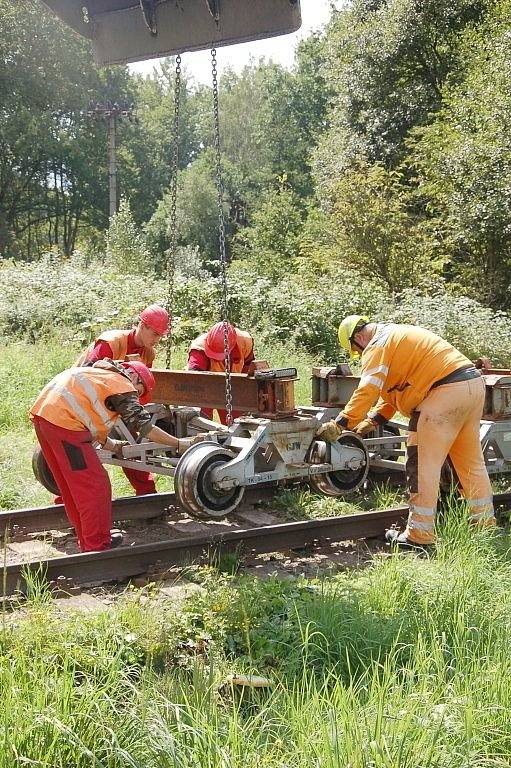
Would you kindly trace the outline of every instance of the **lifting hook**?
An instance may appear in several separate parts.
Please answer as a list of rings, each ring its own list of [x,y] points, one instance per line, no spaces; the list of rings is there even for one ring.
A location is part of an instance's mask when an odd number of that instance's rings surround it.
[[[146,25],[153,36],[157,35],[156,6],[157,0],[140,0],[140,5],[144,18]]]
[[[206,0],[207,5],[210,13],[217,24],[220,19],[220,0]]]

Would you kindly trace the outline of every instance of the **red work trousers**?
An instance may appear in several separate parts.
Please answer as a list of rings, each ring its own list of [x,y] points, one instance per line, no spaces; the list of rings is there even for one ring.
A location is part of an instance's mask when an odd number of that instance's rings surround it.
[[[157,492],[153,475],[149,472],[122,467],[125,475],[134,489],[137,496],[152,494]],[[61,495],[54,498],[54,504],[59,504],[63,503],[63,499]]]
[[[136,496],[140,496],[144,495],[153,494],[157,492],[153,476],[150,472],[132,469],[123,467],[123,472],[135,491]],[[54,504],[59,504],[63,503],[63,499],[61,495],[54,498]]]
[[[138,496],[157,493],[153,475],[150,472],[132,469],[123,467],[123,471],[126,477],[134,489],[137,497]]]
[[[57,426],[35,415],[33,423],[42,452],[60,490],[67,516],[77,535],[79,545],[82,552],[109,549],[111,542],[111,535],[110,531],[112,515],[111,486],[108,475],[103,467],[93,446],[91,433],[87,430],[73,431]]]

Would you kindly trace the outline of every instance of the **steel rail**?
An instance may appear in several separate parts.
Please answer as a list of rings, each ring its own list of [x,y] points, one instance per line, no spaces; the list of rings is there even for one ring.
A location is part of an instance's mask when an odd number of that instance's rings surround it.
[[[42,507],[0,511],[0,537],[4,537],[8,532],[24,534],[54,530],[63,530],[71,527],[65,512],[64,505],[59,504]],[[112,506],[112,517],[114,523],[121,523],[127,521],[140,521],[153,519],[159,517],[169,508],[177,505],[177,499],[174,492],[150,494],[136,497],[120,497],[114,500]],[[259,488],[248,488],[240,505],[240,511],[269,498],[276,491],[274,487],[263,486]]]
[[[0,511],[0,536],[5,536],[7,531],[14,532],[28,533],[41,531],[60,530],[71,527],[62,504],[41,507]],[[114,522],[121,522],[129,520],[146,520],[160,516],[169,507],[176,504],[176,498],[174,493],[159,493],[135,497],[121,497],[113,501],[112,510]]]
[[[335,518],[325,518],[215,533],[194,537],[169,540],[94,553],[86,553],[6,566],[2,570],[3,596],[11,595],[18,591],[26,592],[28,587],[26,575],[30,573],[29,582],[38,574],[51,582],[82,584],[121,580],[144,573],[152,566],[165,567],[190,564],[211,552],[219,554],[231,551],[264,553],[305,547],[323,542],[377,537],[384,534],[385,530],[394,524],[402,524],[409,510],[405,505],[383,510],[361,513]],[[495,508],[509,507],[511,503],[511,492],[494,494]]]
[[[92,553],[85,553],[5,566],[2,570],[3,595],[12,595],[18,590],[24,593],[27,589],[26,573],[43,576],[49,581],[64,584],[69,581],[74,584],[96,583],[126,579],[146,572],[151,566],[166,567],[190,564],[213,551],[218,554],[235,551],[265,553],[306,547],[321,542],[375,537],[380,535],[394,523],[401,523],[408,511],[408,507],[398,507],[390,509],[356,514],[334,518],[325,518],[208,534],[196,537],[175,539]]]

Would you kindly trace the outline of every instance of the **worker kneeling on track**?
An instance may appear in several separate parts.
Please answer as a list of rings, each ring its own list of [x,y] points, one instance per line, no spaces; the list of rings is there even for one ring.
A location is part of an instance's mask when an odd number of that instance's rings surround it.
[[[124,360],[133,355],[138,355],[140,359],[148,368],[152,367],[156,353],[155,347],[170,330],[170,318],[168,312],[158,304],[152,304],[144,309],[139,315],[138,324],[130,330],[116,329],[102,332],[79,357],[75,363],[75,367],[91,365],[102,359]],[[123,467],[123,472],[135,491],[137,496],[156,493],[156,487],[153,474],[149,472]]]
[[[344,319],[339,326],[339,343],[354,358],[361,355],[362,369],[360,383],[347,404],[335,420],[323,425],[317,433],[324,439],[334,441],[348,427],[363,436],[377,425],[385,423],[398,411],[410,418],[406,468],[410,505],[408,523],[403,533],[392,529],[387,532],[387,540],[403,545],[429,545],[435,542],[434,525],[442,464],[449,456],[461,484],[473,523],[483,526],[495,526],[491,485],[484,461],[479,434],[485,394],[485,385],[480,373],[468,359],[450,344],[432,332],[415,326],[372,322],[365,316],[353,315]]]
[[[250,334],[237,328],[231,324],[222,321],[212,326],[207,332],[200,335],[191,343],[188,354],[187,370],[225,372],[225,344],[227,331],[227,344],[230,355],[231,373],[247,373],[250,365],[254,359],[254,341]],[[218,414],[222,424],[227,424],[226,410],[219,410]],[[210,419],[214,416],[212,409],[202,409],[201,414]],[[240,416],[239,412],[233,412],[233,418]]]
[[[173,448],[181,455],[197,438],[178,439],[157,427],[151,425],[151,416],[142,405],[149,402],[154,385],[154,378],[150,370],[141,362],[116,363],[110,360],[102,360],[89,367],[73,367],[59,374],[45,386],[30,410],[30,414],[42,452],[60,490],[67,515],[76,532],[81,552],[106,550],[122,542],[122,534],[111,535],[112,504],[110,480],[93,445],[93,440],[98,442],[106,449],[122,459],[122,447],[127,443],[109,438],[108,434],[121,416],[127,426],[141,436]]]

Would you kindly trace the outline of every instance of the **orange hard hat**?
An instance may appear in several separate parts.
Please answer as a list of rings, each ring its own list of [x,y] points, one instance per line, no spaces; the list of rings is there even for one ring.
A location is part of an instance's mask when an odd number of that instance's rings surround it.
[[[169,331],[170,323],[169,313],[161,306],[157,304],[152,304],[145,308],[140,314],[139,319],[147,326],[160,335],[164,335]]]
[[[145,390],[144,394],[139,397],[139,401],[142,406],[150,402],[155,385],[155,379],[153,374],[145,364],[139,361],[132,361],[130,362],[125,362],[121,363],[122,367],[135,371],[144,384]]]
[[[204,344],[204,351],[208,358],[219,361],[224,360],[225,354],[225,332],[224,334],[225,323],[221,321],[212,326],[208,332]],[[231,324],[227,322],[227,339],[229,351],[232,352],[237,343],[237,333],[235,327]]]

